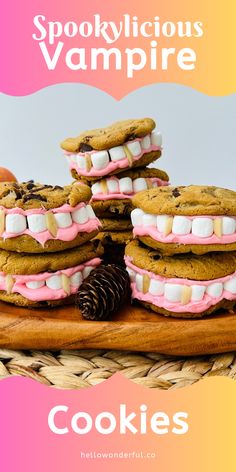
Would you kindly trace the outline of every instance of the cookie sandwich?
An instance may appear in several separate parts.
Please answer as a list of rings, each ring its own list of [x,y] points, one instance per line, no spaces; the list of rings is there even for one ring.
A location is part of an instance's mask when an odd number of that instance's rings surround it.
[[[24,183],[0,183],[0,248],[10,251],[33,253],[39,253],[63,251],[83,244],[95,237],[99,230],[100,224],[89,202],[91,195],[91,191],[89,187],[83,183],[76,183],[64,187],[48,185],[42,185],[32,181]]]
[[[169,257],[163,255],[151,248],[146,247],[139,240],[133,240],[127,246],[125,252],[125,261],[127,269],[130,275],[131,283],[132,298],[138,301],[146,307],[162,315],[175,317],[196,318],[211,314],[221,308],[226,309],[232,309],[236,304],[236,252],[218,253],[213,252],[200,256],[192,254],[179,254]]]
[[[37,254],[31,254],[12,252],[0,250],[0,300],[20,306],[31,307],[53,306],[71,303],[74,301],[75,295],[81,283],[89,274],[92,270],[100,264],[103,252],[103,248],[99,241],[94,242],[88,242],[77,248],[55,253]]]
[[[82,177],[88,180],[98,180],[105,176],[116,174],[131,168],[142,167],[147,165],[159,158],[161,156],[162,142],[162,137],[160,133],[154,131],[156,124],[151,118],[145,118],[143,119],[126,120],[117,122],[110,126],[103,128],[91,130],[84,132],[77,137],[64,140],[61,145],[68,160],[72,176],[76,179]]]
[[[205,254],[212,251],[236,251],[236,192],[211,186],[192,186],[185,187],[163,187],[152,189],[139,193],[132,198],[132,202],[135,208],[131,214],[134,238],[136,237],[146,245],[168,255],[183,253]]]
[[[141,191],[162,186],[167,186],[169,183],[169,178],[166,172],[153,168],[139,168],[123,172],[117,175],[109,176],[94,183],[90,182],[92,194],[91,205],[98,217],[113,217],[130,215],[132,208],[132,202],[131,200],[134,195]]]

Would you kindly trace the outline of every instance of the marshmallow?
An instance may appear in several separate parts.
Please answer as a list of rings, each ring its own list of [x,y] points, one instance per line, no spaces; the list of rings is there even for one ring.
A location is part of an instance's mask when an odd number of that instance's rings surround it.
[[[162,145],[162,134],[159,132],[152,132],[151,135],[151,144],[155,146],[159,146],[158,147]]]
[[[163,295],[164,291],[164,282],[159,281],[155,279],[151,279],[149,289],[149,293],[155,296],[159,296]]]
[[[85,157],[81,155],[77,155],[77,164],[79,169],[86,170],[86,161]]]
[[[91,272],[94,268],[93,266],[85,266],[84,270],[83,271],[83,278],[84,278],[88,277]]]
[[[96,182],[96,183],[92,185],[91,190],[93,195],[102,193],[102,191],[101,184],[98,182]]]
[[[82,276],[81,272],[76,272],[76,273],[72,275],[70,279],[71,285],[78,288],[81,285],[82,281]]]
[[[132,155],[132,156],[136,157],[140,155],[142,151],[141,148],[140,142],[138,141],[135,141],[127,143],[127,147],[131,153]]]
[[[75,210],[72,214],[72,218],[75,223],[81,224],[85,224],[88,220],[88,214],[86,208],[87,207],[82,207],[77,210]]]
[[[150,135],[145,136],[142,140],[141,143],[142,150],[143,149],[145,149],[146,150],[150,148],[151,146],[151,140]]]
[[[115,178],[109,178],[106,180],[108,191],[108,193],[119,193],[119,183],[117,179]]]
[[[142,218],[142,222],[143,226],[152,226],[156,227],[156,216],[154,215],[148,214],[144,214]]]
[[[35,290],[36,289],[42,288],[45,284],[45,282],[43,281],[29,281],[31,282],[26,282],[26,286],[27,288]]]
[[[236,278],[232,278],[234,279],[228,280],[228,281],[224,283],[224,290],[231,292],[232,294],[236,294]]]
[[[72,218],[70,213],[55,213],[54,216],[56,221],[59,228],[66,228],[71,226],[72,224]]]
[[[75,154],[70,154],[68,157],[69,162],[73,162],[73,163],[77,164],[77,155]]]
[[[217,282],[212,284],[207,287],[206,292],[209,296],[218,298],[219,297],[221,296],[223,289],[223,284]]]
[[[134,180],[133,183],[134,192],[137,193],[141,191],[145,190],[149,187],[147,187],[147,183],[145,179],[146,178],[138,178]]]
[[[185,235],[190,233],[191,231],[191,220],[183,216],[175,216],[173,220],[172,233],[174,234],[181,235]]]
[[[201,285],[192,285],[191,288],[192,288],[191,301],[201,301],[204,295],[206,287]]]
[[[33,214],[27,216],[29,230],[33,233],[39,233],[43,232],[47,230],[46,221],[45,215],[41,214]]]
[[[6,232],[8,233],[12,233],[17,234],[21,233],[25,231],[27,227],[26,218],[24,215],[16,214],[8,214],[6,217]]]
[[[126,194],[131,194],[133,193],[133,189],[132,180],[130,177],[124,177],[126,178],[121,178],[119,181],[120,192]]]
[[[95,219],[96,217],[96,216],[92,207],[90,206],[92,205],[87,205],[86,208],[89,219]]]
[[[0,284],[5,282],[5,277],[2,275],[0,275]]]
[[[181,300],[182,290],[183,286],[179,284],[175,284],[167,283],[165,285],[164,291],[164,295],[167,300],[171,302],[180,302]]]
[[[109,148],[109,153],[112,161],[115,162],[126,158],[125,150],[124,150],[123,146],[116,146],[118,147],[114,147],[110,149]]]
[[[135,271],[128,267],[126,269],[129,275],[131,282],[134,282],[135,280],[136,275]]]
[[[98,170],[104,169],[109,163],[109,155],[107,151],[98,151],[100,152],[95,152],[91,154],[91,159],[93,167]]]
[[[165,231],[167,222],[169,218],[169,216],[165,215],[158,215],[157,218],[156,222],[158,231],[161,233],[164,233]]]
[[[143,276],[140,274],[136,274],[136,285],[137,289],[139,292],[143,292]]]
[[[212,236],[214,228],[213,221],[212,219],[202,217],[204,218],[197,218],[193,219],[192,226],[192,234],[199,237],[208,237]]]
[[[131,216],[131,221],[133,226],[137,226],[142,225],[142,218],[144,214],[144,213],[141,209],[137,208],[133,210],[132,209]]]
[[[54,275],[47,279],[46,282],[47,287],[54,290],[58,290],[62,288],[62,279],[60,275]]]
[[[222,226],[222,231],[224,235],[229,235],[235,233],[236,229],[236,222],[234,218],[227,217],[223,217]]]

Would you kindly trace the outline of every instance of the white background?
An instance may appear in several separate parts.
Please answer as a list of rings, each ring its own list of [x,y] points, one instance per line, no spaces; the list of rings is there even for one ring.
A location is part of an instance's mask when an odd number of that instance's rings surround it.
[[[173,184],[210,184],[235,189],[236,159],[235,145],[236,139],[236,95],[221,97],[210,97],[187,87],[171,84],[155,84],[135,91],[119,102],[96,88],[78,84],[63,84],[49,87],[29,96],[21,97],[0,96],[0,119],[1,153],[0,166],[7,167],[15,173],[19,181],[33,179],[42,183],[65,184],[71,181],[67,163],[59,147],[59,142],[69,136],[74,136],[87,129],[104,126],[120,119],[135,118],[147,116],[153,117],[157,122],[157,129],[163,133],[164,153],[157,165],[168,172]]]

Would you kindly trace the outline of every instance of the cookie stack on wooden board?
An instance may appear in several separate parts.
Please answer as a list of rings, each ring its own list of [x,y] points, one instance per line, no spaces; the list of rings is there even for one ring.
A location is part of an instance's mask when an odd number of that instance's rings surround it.
[[[121,121],[105,128],[87,131],[75,138],[69,138],[65,140],[61,144],[69,163],[72,175],[76,179],[84,181],[91,186],[92,194],[91,204],[96,214],[102,222],[102,229],[99,236],[106,248],[105,253],[109,261],[123,260],[123,255],[125,243],[132,239],[132,227],[130,219],[130,214],[132,207],[131,198],[138,192],[151,188],[168,185],[169,178],[165,172],[157,169],[148,169],[146,166],[161,157],[162,139],[160,132],[154,132],[155,122],[149,118]]]
[[[130,275],[133,298],[157,312],[167,316],[195,318],[210,314],[221,308],[230,309],[236,305],[236,192],[211,186],[191,186],[187,187],[165,187],[144,191],[134,196],[132,200],[133,204],[136,208],[132,211],[131,216],[135,240],[127,245],[125,253],[125,262]]]
[[[75,184],[65,187],[37,184],[31,181],[24,183],[0,183],[0,300],[23,306],[51,306],[73,302],[75,294],[82,281],[101,261],[100,256],[104,253],[100,243],[89,241],[98,234],[100,224],[91,207],[88,203],[91,197],[91,189],[84,184]]]

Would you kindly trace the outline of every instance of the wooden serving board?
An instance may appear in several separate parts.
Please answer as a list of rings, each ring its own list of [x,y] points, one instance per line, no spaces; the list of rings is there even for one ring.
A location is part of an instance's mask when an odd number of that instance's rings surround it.
[[[16,307],[0,302],[0,347],[11,349],[29,349],[50,350],[73,349],[111,349],[137,351],[156,352],[172,355],[181,355],[185,356],[218,353],[236,350],[236,313],[221,312],[216,316],[193,320],[184,320],[159,316],[139,306],[127,306],[110,321],[94,322],[83,320],[78,309],[72,306],[50,309],[28,309]]]

